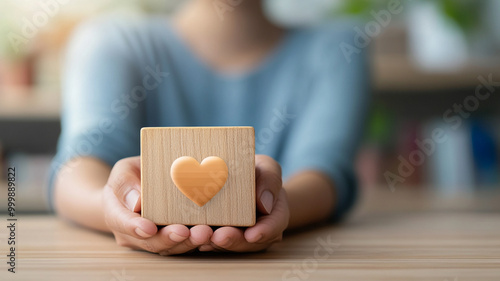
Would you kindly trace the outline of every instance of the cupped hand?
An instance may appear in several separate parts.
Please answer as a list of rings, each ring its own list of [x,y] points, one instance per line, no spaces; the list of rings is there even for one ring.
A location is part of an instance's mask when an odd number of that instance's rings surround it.
[[[157,226],[151,221],[141,217],[139,213],[141,208],[140,203],[140,157],[132,157],[123,159],[116,163],[112,170],[107,183],[103,191],[103,200],[105,220],[110,230],[114,235],[117,243],[122,246],[166,255],[178,254],[192,251],[202,245],[209,243],[211,237],[213,232],[209,226],[203,225],[194,226],[190,230],[186,226],[177,224],[169,225],[158,230]]]
[[[252,227],[244,229],[232,227],[223,227],[216,229],[211,237],[210,242],[199,247],[199,251],[212,251],[251,252],[264,250],[276,242],[281,241],[283,232],[287,228],[289,219],[289,212],[286,193],[282,186],[282,178],[280,165],[270,157],[263,155],[256,155],[255,163],[256,167],[256,181],[257,209],[260,213],[256,224]],[[191,235],[195,234],[191,231]]]
[[[162,255],[174,255],[190,252],[194,250],[208,251],[254,252],[264,250],[274,243],[281,240],[283,231],[287,228],[289,217],[289,211],[285,191],[282,187],[281,166],[269,156],[257,155],[255,160],[256,168],[256,187],[258,218],[255,226],[244,229],[232,227],[222,227],[214,231],[208,225],[196,225],[189,229],[183,225],[177,224],[169,225],[159,229],[153,222],[140,216],[140,157],[125,158],[116,163],[112,170],[107,183],[103,190],[103,200],[105,220],[119,245],[135,249],[158,253]]]

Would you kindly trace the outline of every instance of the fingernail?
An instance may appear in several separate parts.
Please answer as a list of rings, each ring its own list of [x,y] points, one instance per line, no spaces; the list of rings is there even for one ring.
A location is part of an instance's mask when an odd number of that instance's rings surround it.
[[[213,251],[214,249],[214,247],[210,245],[203,245],[199,247],[199,251],[205,252],[208,251]]]
[[[152,235],[149,234],[145,232],[140,228],[139,227],[135,229],[136,234],[144,238],[148,238],[152,236]]]
[[[169,238],[174,241],[176,242],[180,242],[184,241],[187,237],[182,236],[177,234],[173,232],[169,234]]]
[[[274,202],[273,194],[269,191],[267,190],[263,192],[260,198],[261,201],[267,213],[270,214],[273,208],[273,200]]]
[[[134,189],[132,189],[126,196],[125,200],[126,202],[127,208],[133,212],[134,210],[140,195],[138,191]]]
[[[224,247],[228,247],[232,245],[232,239],[228,237],[222,242],[222,246]]]
[[[253,243],[257,243],[263,238],[263,234],[259,234]]]

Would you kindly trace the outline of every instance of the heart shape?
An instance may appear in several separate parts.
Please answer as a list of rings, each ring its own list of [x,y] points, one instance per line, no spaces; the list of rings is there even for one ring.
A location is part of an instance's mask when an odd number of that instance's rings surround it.
[[[200,163],[192,157],[186,156],[182,156],[173,162],[170,173],[174,183],[181,192],[192,201],[201,207],[211,200],[222,188],[226,183],[228,175],[228,168],[223,159],[215,156],[211,156],[206,158]]]

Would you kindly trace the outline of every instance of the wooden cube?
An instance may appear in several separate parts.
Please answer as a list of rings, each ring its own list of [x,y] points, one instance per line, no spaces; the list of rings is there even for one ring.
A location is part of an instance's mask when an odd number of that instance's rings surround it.
[[[149,219],[158,225],[180,224],[189,225],[196,225],[203,224],[215,226],[253,226],[256,220],[255,175],[255,135],[253,127],[153,127],[141,129],[141,195],[142,217]]]

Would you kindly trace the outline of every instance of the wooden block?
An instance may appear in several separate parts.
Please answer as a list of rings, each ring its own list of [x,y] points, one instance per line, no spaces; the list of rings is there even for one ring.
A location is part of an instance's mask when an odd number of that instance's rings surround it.
[[[141,129],[141,180],[142,184],[141,193],[142,217],[149,219],[159,225],[177,224],[192,225],[205,224],[215,226],[254,226],[256,218],[255,185],[255,135],[253,127],[157,127]]]

